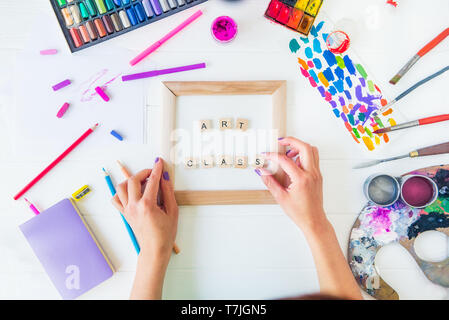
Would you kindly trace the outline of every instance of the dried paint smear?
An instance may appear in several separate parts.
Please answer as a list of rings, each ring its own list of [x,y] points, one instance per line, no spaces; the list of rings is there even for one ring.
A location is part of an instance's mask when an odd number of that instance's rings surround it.
[[[434,230],[442,232],[449,236],[449,166],[441,166],[414,172],[414,174],[427,175],[435,181],[439,188],[439,197],[435,203],[423,209],[413,209],[400,201],[389,207],[379,207],[370,203],[362,210],[351,232],[349,243],[348,259],[352,271],[360,286],[369,294],[378,299],[397,299],[397,293],[381,279],[375,267],[375,258],[378,251],[381,247],[393,242],[398,242],[408,250],[428,279],[437,284],[449,288],[449,258],[439,262],[428,262],[420,259],[416,256],[413,246],[417,236],[426,231]]]
[[[375,81],[371,78],[364,67],[358,62],[353,54],[335,55],[327,49],[326,42],[329,32],[325,31],[330,27],[327,22],[321,21],[313,27],[308,38],[292,39],[289,44],[290,51],[297,56],[300,71],[303,77],[307,79],[311,86],[315,88],[329,105],[336,118],[340,119],[354,141],[363,146],[370,151],[381,145],[389,142],[388,134],[376,135],[372,132],[394,121],[391,109],[378,116],[372,114],[387,103]]]

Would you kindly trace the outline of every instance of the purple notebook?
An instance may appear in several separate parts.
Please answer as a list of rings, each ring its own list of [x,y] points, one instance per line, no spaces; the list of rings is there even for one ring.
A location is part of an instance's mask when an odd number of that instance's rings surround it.
[[[111,277],[114,272],[113,268],[71,199],[64,199],[50,208],[20,226],[21,230],[55,286],[61,295],[63,299],[74,299]]]

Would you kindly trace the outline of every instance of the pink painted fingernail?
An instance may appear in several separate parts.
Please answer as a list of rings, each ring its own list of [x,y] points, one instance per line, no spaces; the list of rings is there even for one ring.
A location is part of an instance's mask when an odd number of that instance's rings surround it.
[[[285,137],[282,137],[278,138],[278,140],[283,140],[284,138]]]
[[[291,151],[292,150],[288,150],[286,153],[287,156]]]
[[[260,176],[261,176],[261,173],[259,169],[255,169],[254,171]]]
[[[158,157],[156,157],[155,162],[156,164],[158,162],[160,158]]]
[[[169,173],[168,172],[164,172],[163,175],[164,180],[169,181],[170,180]]]

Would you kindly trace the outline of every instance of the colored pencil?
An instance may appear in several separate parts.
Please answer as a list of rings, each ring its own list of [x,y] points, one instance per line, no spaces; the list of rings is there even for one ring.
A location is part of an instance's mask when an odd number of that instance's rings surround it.
[[[142,79],[152,77],[168,74],[188,71],[198,69],[206,68],[206,64],[204,63],[199,63],[201,64],[196,64],[179,67],[172,68],[159,70],[155,70],[146,72],[133,74],[122,76],[122,81],[129,81]]]
[[[390,81],[391,84],[395,85],[413,66],[418,60],[434,48],[441,42],[449,35],[449,28],[447,28],[435,38],[425,46],[410,60],[407,63]]]
[[[380,114],[381,113],[387,110],[398,101],[403,98],[416,89],[427,82],[439,76],[449,70],[449,66],[446,66],[446,67],[435,73],[418,82],[405,91],[399,95],[393,100],[379,110]]]
[[[29,183],[20,191],[14,196],[14,200],[18,200],[21,197],[30,189],[49,172],[60,162],[93,132],[98,126],[98,122],[96,125],[89,129],[60,155]]]
[[[186,20],[158,41],[156,42],[137,56],[133,59],[130,62],[130,66],[134,66],[156,50],[175,35],[178,33],[198,18],[203,14],[201,10],[199,10],[196,12]]]
[[[444,114],[446,115],[442,115],[431,117],[423,118],[418,120],[412,121],[397,125],[385,128],[384,128],[374,131],[375,134],[381,134],[393,131],[409,128],[417,126],[426,125],[440,122],[447,121],[449,120],[449,114]]]
[[[25,201],[29,207],[33,212],[34,213],[36,214],[34,215],[39,215],[40,213],[40,212],[36,207],[35,205],[30,202],[27,198],[24,198]]]
[[[123,223],[124,223],[130,238],[137,253],[138,255],[140,252],[140,247],[134,233],[132,229],[121,212],[120,213]],[[108,186],[113,197],[116,193],[116,190],[112,182],[112,180],[108,172],[103,168],[104,173],[105,175],[105,179]]]
[[[127,168],[118,160],[117,159],[117,164],[122,172],[125,178],[128,179],[132,176],[131,175]],[[173,246],[173,251],[177,254],[181,251],[175,242]],[[158,201],[160,201],[159,198],[159,193],[158,196]]]
[[[407,158],[414,158],[434,155],[445,154],[449,153],[449,142],[444,143],[427,147],[412,151],[407,154],[390,158],[380,160],[376,160],[362,163],[353,167],[353,169],[358,169],[370,167],[381,163]]]

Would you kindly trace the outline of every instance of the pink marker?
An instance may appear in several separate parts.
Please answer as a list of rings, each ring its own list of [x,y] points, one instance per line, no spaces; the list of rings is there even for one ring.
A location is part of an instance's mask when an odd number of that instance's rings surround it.
[[[45,50],[42,50],[40,51],[40,55],[54,55],[58,53],[58,50],[56,49],[49,49]]]
[[[106,93],[105,93],[101,87],[96,87],[95,90],[100,97],[105,101],[108,102],[110,99]]]
[[[70,105],[68,104],[70,103],[64,103],[63,105],[58,112],[57,115],[58,118],[62,118],[65,113],[68,109]]]
[[[40,211],[26,198],[24,198],[24,199],[29,206],[29,208],[36,214],[34,215],[39,215],[40,213]]]
[[[161,39],[149,47],[136,57],[130,61],[130,65],[133,66],[140,62],[141,61],[156,50],[163,44],[190,24],[198,18],[203,14],[201,10],[199,10],[196,12],[186,20],[174,29]]]

